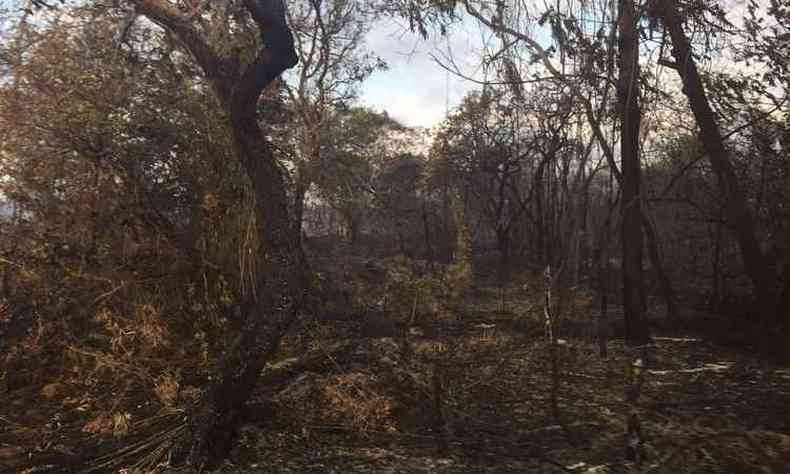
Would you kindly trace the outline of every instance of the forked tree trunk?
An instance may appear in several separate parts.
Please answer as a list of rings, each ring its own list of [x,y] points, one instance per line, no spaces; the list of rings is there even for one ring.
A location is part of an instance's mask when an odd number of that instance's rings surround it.
[[[188,414],[188,437],[176,449],[176,455],[186,455],[188,463],[200,470],[226,457],[231,447],[244,405],[255,387],[260,371],[277,350],[282,336],[293,321],[303,300],[306,287],[306,263],[297,229],[290,214],[284,176],[258,123],[258,101],[263,90],[283,72],[297,63],[294,39],[286,20],[285,5],[282,0],[244,0],[243,4],[260,31],[263,47],[244,69],[240,70],[239,61],[220,55],[193,21],[195,17],[184,14],[167,0],[130,0],[138,12],[166,29],[176,37],[203,71],[229,119],[236,155],[249,177],[255,196],[256,229],[260,246],[258,250],[259,272],[253,295],[244,305],[242,329],[236,340],[226,351],[211,385],[205,389],[199,402]]]
[[[772,276],[765,257],[760,248],[753,218],[726,149],[725,145],[694,60],[692,49],[684,31],[682,22],[675,0],[661,0],[651,13],[662,18],[672,41],[672,54],[676,62],[675,66],[683,83],[683,91],[689,99],[690,105],[700,130],[700,138],[725,197],[725,212],[737,239],[748,276],[752,282],[758,301],[764,329],[779,324],[781,315],[776,305],[776,281]]]
[[[620,0],[619,40],[620,64],[618,86],[618,100],[621,123],[622,193],[622,204],[621,236],[623,251],[623,291],[626,334],[626,343],[634,345],[642,345],[648,343],[649,335],[645,313],[645,301],[642,264],[643,244],[640,191],[641,171],[639,148],[640,114],[638,99],[639,91],[638,80],[639,76],[637,18],[633,0]]]
[[[239,156],[252,181],[256,199],[256,225],[259,238],[264,243],[259,251],[265,266],[258,276],[253,300],[248,303],[241,332],[234,343],[226,351],[212,385],[205,391],[200,403],[193,412],[190,421],[191,435],[188,462],[194,466],[209,466],[226,457],[232,446],[245,404],[255,387],[261,370],[277,351],[282,337],[293,321],[302,302],[307,285],[305,277],[306,263],[299,238],[289,214],[283,178],[261,133],[256,133],[257,122],[247,123],[248,118],[232,114],[234,138]]]

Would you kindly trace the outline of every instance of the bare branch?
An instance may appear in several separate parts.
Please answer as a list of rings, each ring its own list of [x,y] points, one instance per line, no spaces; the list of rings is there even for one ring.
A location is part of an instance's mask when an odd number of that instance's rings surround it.
[[[230,90],[224,86],[227,74],[231,71],[226,62],[211,46],[200,32],[194,27],[190,16],[186,16],[166,1],[162,0],[130,0],[138,12],[174,34],[189,53],[193,56],[215,88],[222,101],[227,101],[230,95]]]

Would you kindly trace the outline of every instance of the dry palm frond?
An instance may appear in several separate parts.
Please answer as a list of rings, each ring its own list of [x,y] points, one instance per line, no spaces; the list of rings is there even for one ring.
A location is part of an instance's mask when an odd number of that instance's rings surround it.
[[[172,446],[187,431],[187,424],[183,416],[183,412],[179,410],[169,411],[135,423],[131,430],[137,432],[164,424],[165,426],[148,436],[114,451],[93,459],[86,463],[84,472],[88,473],[120,469],[124,466],[132,472],[151,472],[166,458]]]

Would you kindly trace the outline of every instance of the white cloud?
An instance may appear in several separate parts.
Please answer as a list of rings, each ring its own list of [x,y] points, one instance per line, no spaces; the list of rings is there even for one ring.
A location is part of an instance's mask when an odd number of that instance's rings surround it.
[[[385,19],[378,22],[367,37],[367,45],[370,50],[384,59],[389,65],[389,71],[375,73],[361,88],[361,102],[380,110],[385,110],[392,116],[406,125],[428,127],[436,125],[444,118],[447,104],[451,108],[457,105],[466,94],[478,86],[447,72],[432,60],[429,54],[450,49],[454,57],[475,59],[479,57],[473,46],[475,38],[460,25],[449,37],[424,40],[392,19]],[[474,67],[474,64],[461,63],[464,68]]]

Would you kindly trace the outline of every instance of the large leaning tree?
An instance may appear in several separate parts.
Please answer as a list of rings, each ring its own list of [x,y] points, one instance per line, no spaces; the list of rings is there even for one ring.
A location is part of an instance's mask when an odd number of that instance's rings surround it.
[[[690,9],[682,14],[679,2],[673,0],[650,1],[648,13],[651,19],[662,23],[672,43],[671,54],[675,62],[664,62],[679,75],[692,112],[699,128],[699,137],[724,196],[724,211],[729,225],[737,240],[747,275],[751,281],[758,301],[761,331],[763,335],[776,331],[786,323],[781,302],[777,297],[777,275],[770,270],[766,256],[761,248],[754,216],[732,162],[731,155],[710,102],[703,78],[698,69],[693,46],[686,32],[687,24],[725,23],[725,14],[717,5],[697,11]],[[706,16],[712,17],[714,21],[706,20]]]
[[[306,262],[293,222],[292,212],[288,204],[286,177],[261,126],[259,100],[264,90],[286,70],[298,63],[293,36],[286,19],[286,6],[282,0],[246,0],[225,2],[222,6],[200,1],[129,0],[123,5],[160,26],[176,39],[182,49],[199,67],[227,121],[237,158],[248,176],[255,196],[255,214],[260,272],[255,283],[255,290],[243,305],[241,330],[234,342],[226,351],[210,386],[204,389],[199,402],[189,413],[187,435],[175,453],[193,467],[204,468],[226,457],[232,443],[245,401],[249,398],[261,370],[278,348],[282,336],[295,319],[306,292]]]

